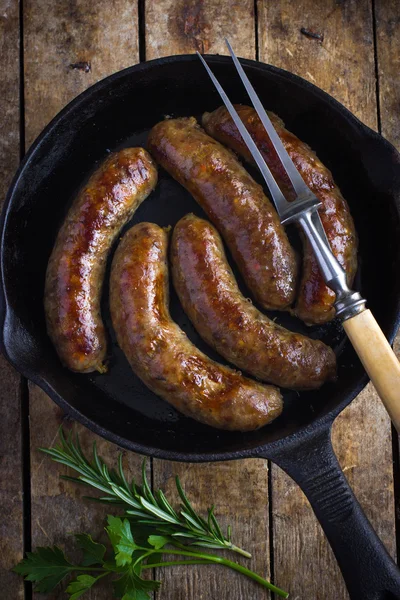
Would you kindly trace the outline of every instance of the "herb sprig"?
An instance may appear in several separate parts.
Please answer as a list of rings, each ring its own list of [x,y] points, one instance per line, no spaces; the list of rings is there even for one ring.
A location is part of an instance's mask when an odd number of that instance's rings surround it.
[[[228,567],[249,577],[282,597],[287,598],[287,594],[250,570],[236,563],[221,557],[209,554],[170,548],[171,541],[168,537],[153,535],[148,537],[146,545],[140,545],[135,542],[129,520],[109,515],[106,531],[113,550],[113,556],[108,556],[105,545],[95,542],[88,533],[75,535],[78,544],[83,552],[80,564],[71,564],[59,547],[40,547],[33,553],[27,553],[27,557],[14,568],[15,572],[24,576],[27,580],[35,583],[35,590],[42,593],[49,593],[68,575],[76,575],[76,579],[71,580],[66,590],[70,600],[76,600],[104,577],[113,576],[114,597],[124,600],[150,600],[149,592],[159,588],[161,582],[142,578],[142,572],[147,569],[177,565],[210,564],[215,563]],[[170,555],[186,557],[180,560],[162,560],[162,557]]]
[[[201,548],[227,549],[249,557],[249,553],[232,544],[230,526],[225,537],[214,514],[214,507],[209,509],[206,520],[195,511],[184,492],[178,477],[175,482],[182,503],[178,511],[173,508],[161,490],[152,493],[146,475],[145,462],[142,471],[142,484],[128,483],[123,470],[121,455],[118,461],[118,471],[110,470],[98,454],[94,443],[92,461],[88,460],[82,450],[78,438],[74,441],[60,430],[60,446],[42,450],[56,462],[66,465],[79,473],[78,477],[63,476],[63,478],[95,488],[107,494],[93,499],[114,506],[123,505],[127,512],[123,517],[108,515],[106,528],[111,550],[102,544],[94,541],[89,534],[81,533],[74,536],[82,554],[82,560],[77,564],[72,564],[59,547],[40,547],[28,554],[13,570],[35,584],[36,592],[49,593],[67,576],[74,575],[66,590],[70,600],[76,600],[104,577],[112,577],[115,598],[125,600],[150,600],[150,592],[160,587],[160,582],[142,578],[142,572],[148,569],[177,565],[218,564],[239,572],[286,599],[288,594],[244,566],[220,556],[206,552]]]
[[[98,454],[95,442],[93,446],[93,460],[90,462],[82,451],[78,438],[73,442],[71,434],[67,439],[60,429],[60,444],[54,448],[41,448],[40,450],[50,456],[54,461],[65,465],[79,473],[79,477],[61,476],[65,479],[95,488],[106,494],[97,498],[88,498],[102,503],[125,506],[126,514],[132,524],[145,525],[188,544],[213,549],[228,549],[249,558],[251,554],[231,542],[231,529],[229,525],[225,536],[214,514],[214,505],[208,510],[207,519],[202,518],[194,509],[184,492],[179,477],[176,477],[176,487],[182,503],[179,510],[175,511],[161,490],[152,493],[147,479],[145,461],[142,467],[142,485],[137,485],[134,480],[129,486],[123,470],[122,455],[119,455],[117,471],[110,470]]]

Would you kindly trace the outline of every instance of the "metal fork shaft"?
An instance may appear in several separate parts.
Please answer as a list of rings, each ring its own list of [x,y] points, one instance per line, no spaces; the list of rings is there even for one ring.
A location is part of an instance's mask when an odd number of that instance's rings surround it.
[[[301,212],[293,219],[300,225],[310,244],[311,245],[316,257],[326,284],[330,288],[335,292],[336,296],[335,306],[336,314],[342,320],[346,320],[365,310],[365,306],[366,302],[359,293],[351,290],[347,285],[346,274],[327,243],[325,235],[321,235],[320,227],[322,227],[319,215],[314,207]]]

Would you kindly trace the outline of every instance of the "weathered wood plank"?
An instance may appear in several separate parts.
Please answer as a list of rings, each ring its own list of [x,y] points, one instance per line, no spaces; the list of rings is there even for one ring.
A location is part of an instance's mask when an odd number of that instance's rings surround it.
[[[400,4],[395,2],[389,2],[385,0],[376,0],[374,5],[375,11],[378,77],[378,84],[380,104],[380,117],[381,133],[400,151],[400,116],[399,112],[400,98],[400,82],[398,76],[400,61]],[[399,528],[400,520],[400,497],[396,497],[397,528]],[[394,345],[395,351],[400,360],[400,334],[398,334]],[[400,474],[396,473],[399,479]]]
[[[174,478],[178,473],[184,489],[196,510],[206,514],[206,508],[216,503],[216,515],[224,531],[231,525],[235,544],[251,552],[253,556],[248,560],[231,553],[225,555],[232,560],[236,560],[265,577],[270,578],[268,499],[268,462],[260,460],[244,460],[240,461],[208,464],[180,464],[157,460],[153,462],[154,485],[168,491],[168,496],[177,499]],[[161,595],[162,600],[185,600],[199,598],[212,598],[238,600],[259,600],[271,598],[269,593],[258,585],[240,575],[222,567],[204,566],[194,568],[176,567],[157,573],[157,579],[161,579],[164,584]]]
[[[305,0],[297,8],[288,0],[273,2],[258,2],[260,59],[297,73],[332,94],[372,128],[377,126],[372,15],[370,0],[344,2]],[[333,431],[333,442],[341,464],[359,500],[391,554],[395,555],[392,459],[390,421],[371,384],[336,421]],[[305,497],[297,487],[281,470],[273,466],[273,520],[275,573],[283,575],[282,585],[297,599],[314,598],[321,600],[337,600],[349,597],[331,551]],[[323,40],[301,33],[306,31],[323,36]]]
[[[255,50],[254,4],[251,0],[236,1],[221,0],[217,2],[210,0],[147,0],[145,4],[145,38],[146,60],[177,54],[182,54],[195,52],[227,54],[224,37],[228,38],[234,46],[236,52],[242,56],[254,59]]]
[[[5,597],[9,598],[22,599],[24,596],[22,580],[15,574],[10,571],[23,557],[24,544],[23,539],[23,493],[21,439],[21,378],[1,355],[0,360],[0,421],[1,425],[0,432],[0,507],[2,516],[0,527],[0,583]]]
[[[400,37],[400,6],[398,2],[391,2],[387,0],[375,0],[375,8],[378,78],[380,106],[381,134],[400,150],[400,118],[399,114],[400,94],[400,80],[398,76],[400,65],[400,55],[399,51]]]
[[[63,548],[69,556],[80,555],[74,550],[75,546],[72,533],[88,532],[95,538],[105,541],[104,530],[105,518],[108,513],[118,514],[114,509],[82,499],[88,495],[97,495],[94,490],[60,479],[60,474],[76,475],[72,471],[53,462],[39,451],[39,447],[49,447],[56,444],[59,426],[62,425],[65,432],[78,433],[84,451],[91,457],[92,445],[95,440],[100,455],[111,466],[116,466],[119,452],[123,452],[126,475],[140,479],[141,457],[125,451],[95,435],[87,429],[68,419],[57,405],[36,386],[30,385],[31,458],[31,495],[32,547],[56,544]],[[90,591],[87,597],[93,600],[105,600],[111,597],[111,587],[102,581],[101,586]],[[60,588],[46,598],[52,600],[60,598]],[[42,598],[40,594],[34,594],[34,598]]]
[[[254,556],[248,565],[269,577],[268,472],[267,462],[250,460],[231,463],[207,465],[192,465],[176,464],[155,460],[153,464],[154,484],[172,492],[174,475],[178,474],[188,494],[193,498],[196,508],[203,511],[215,501],[223,525],[232,524],[236,543],[252,550]],[[150,59],[172,54],[189,53],[196,51],[227,54],[223,36],[229,37],[238,55],[255,58],[255,35],[253,3],[246,0],[242,2],[229,2],[195,1],[147,0],[145,4],[146,42],[146,58]],[[178,567],[156,575],[165,582],[160,597],[166,600],[187,600],[191,598],[215,598],[235,600],[269,598],[269,594],[247,580],[221,568],[208,566],[188,569]]]
[[[138,62],[138,13],[136,1],[118,0],[111,2],[104,0],[65,0],[61,2],[27,0],[24,4],[24,55],[26,147],[30,145],[43,128],[68,102],[95,82],[114,72]]]
[[[0,579],[3,596],[9,598],[23,599],[23,584],[20,578],[9,571],[23,556],[23,505],[22,482],[21,425],[21,378],[8,364],[3,357],[0,357],[0,502],[2,518],[0,528]],[[0,98],[0,204],[2,204],[12,177],[18,165],[20,149],[19,128],[19,45],[20,39],[19,6],[17,0],[0,2],[0,87],[2,91]]]
[[[45,0],[27,0],[24,4],[25,107],[26,111],[26,138],[28,146],[50,119],[70,100],[97,80],[138,61],[138,20],[137,5],[129,0],[99,1],[72,0],[58,3]],[[69,429],[73,425],[65,420],[56,405],[37,387],[30,385],[32,528],[32,545],[58,543],[68,549],[74,544],[67,532],[90,530],[95,535],[103,530],[103,518],[107,513],[107,508],[90,504],[82,500],[85,491],[72,484],[59,480],[61,467],[52,463],[37,451],[38,446],[48,446],[55,442],[60,421]],[[114,463],[118,452],[117,447],[97,438],[100,453]],[[74,428],[79,432],[84,444],[89,450],[94,436],[82,427],[75,424]],[[127,466],[137,474],[142,459],[130,453],[126,460]],[[110,591],[102,586],[100,590],[93,590],[88,597],[98,600],[110,597]],[[52,597],[59,598],[59,591]]]
[[[274,2],[259,0],[258,5],[259,56],[260,60],[285,68],[309,80],[331,94],[345,105],[371,127],[376,127],[375,71],[371,4],[370,0],[338,2],[334,0],[304,0],[300,5],[295,5],[289,0],[281,0]],[[309,33],[323,36],[323,41],[309,37]]]

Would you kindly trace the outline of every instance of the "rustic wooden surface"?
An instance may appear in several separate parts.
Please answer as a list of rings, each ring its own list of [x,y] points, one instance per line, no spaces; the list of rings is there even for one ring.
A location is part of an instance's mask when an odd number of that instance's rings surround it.
[[[138,62],[138,7],[128,0],[115,0],[112,4],[106,0],[77,1],[27,0],[24,4],[24,71],[25,93],[25,135],[27,148],[46,124],[66,103],[95,82],[114,72]],[[91,504],[81,500],[85,490],[59,479],[60,469],[41,454],[37,448],[51,445],[55,442],[57,431],[62,422],[67,429],[73,424],[63,422],[63,416],[57,406],[36,386],[30,384],[29,391],[31,453],[30,459],[32,547],[57,543],[69,550],[74,541],[66,532],[92,531],[100,536],[104,527],[105,507]],[[100,454],[114,463],[118,453],[117,447],[96,437]],[[81,426],[75,425],[75,429],[83,438],[85,447],[90,450],[94,436]],[[106,587],[88,593],[88,598],[105,599],[110,597],[110,590]],[[131,472],[139,472],[142,457],[131,455],[128,462]],[[54,599],[60,597],[59,591],[51,595]]]
[[[377,65],[377,89],[379,101],[379,121],[380,131],[398,150],[400,146],[400,79],[394,75],[398,72],[400,65],[400,58],[398,50],[400,46],[400,12],[399,7],[389,1],[380,0],[375,7],[376,41]],[[400,484],[399,473],[395,470],[395,493],[396,513],[398,521],[400,514]],[[400,333],[398,333],[394,346],[395,351],[400,361]],[[394,445],[396,465],[398,457],[398,437],[397,439],[397,449]],[[399,532],[397,528],[397,538],[399,541]],[[400,550],[398,545],[398,555]]]
[[[293,3],[287,0],[276,3],[260,3],[258,12],[260,60],[277,65],[302,76],[334,96],[370,127],[377,129],[377,107],[375,73],[373,17],[372,4],[367,0],[357,0],[346,2],[303,0],[301,11],[293,12]],[[392,555],[396,553],[393,525],[394,506],[391,427],[387,414],[373,388],[370,384],[335,422],[333,429],[333,443],[342,467],[362,506]],[[272,469],[274,558],[275,572],[283,574],[282,586],[298,598],[334,598],[338,600],[349,598],[345,586],[332,552],[317,521],[304,495],[286,474],[274,465]],[[301,33],[301,28],[320,34],[324,38],[322,43]],[[363,432],[368,432],[368,443]]]
[[[0,581],[2,589],[9,590],[9,598],[22,599],[24,592],[23,584],[16,575],[10,572],[16,561],[20,561],[24,550],[23,527],[23,501],[21,431],[21,378],[1,356],[0,364],[0,503],[2,516],[0,522]],[[9,184],[20,160],[20,136],[19,125],[20,103],[19,44],[20,29],[18,1],[0,1],[0,87],[2,91],[0,95],[0,204],[2,204]]]
[[[223,523],[232,525],[237,543],[245,548],[256,548],[250,567],[270,578],[269,540],[268,469],[267,461],[250,460],[220,464],[199,465],[172,464],[156,459],[153,463],[154,479],[156,485],[172,487],[174,474],[179,474],[184,486],[197,500],[197,507],[204,510],[218,497],[218,511]],[[232,3],[227,11],[227,3],[217,3],[212,0],[201,2],[180,0],[174,3],[169,0],[147,0],[145,17],[146,29],[146,59],[158,58],[165,55],[187,53],[195,51],[226,54],[224,36],[228,37],[239,55],[248,58],[255,58],[255,19],[253,2],[248,1]],[[183,567],[175,567],[162,575],[165,586],[161,597],[167,600],[184,600],[197,597],[212,598],[221,597],[221,590],[233,590],[236,598],[258,599],[270,597],[268,592],[261,589],[252,582],[223,569],[208,569],[206,573],[200,566],[188,571]],[[252,508],[256,504],[259,508],[256,515]],[[230,18],[234,9],[235,19]]]
[[[15,0],[0,0],[0,74],[1,88],[0,191],[4,193],[18,162],[20,147],[28,147],[46,123],[72,98],[96,81],[113,72],[142,60],[198,50],[211,53],[226,53],[222,38],[227,35],[239,55],[269,62],[299,74],[335,96],[371,127],[378,128],[394,144],[400,145],[398,106],[400,102],[399,56],[400,30],[400,5],[390,0],[303,0],[295,4],[289,0],[229,2],[225,0],[147,0],[137,3],[132,0],[87,0],[25,0],[22,5],[23,27],[19,23],[19,3]],[[276,466],[269,470],[267,461],[254,460],[208,465],[185,465],[152,460],[153,484],[172,492],[174,474],[178,474],[198,509],[206,508],[216,497],[222,523],[232,523],[238,543],[255,551],[251,566],[290,591],[292,599],[341,600],[348,597],[333,555],[305,498],[295,484]],[[101,534],[105,509],[87,505],[79,488],[58,479],[60,469],[42,456],[36,449],[54,442],[59,424],[78,430],[87,449],[95,436],[67,419],[37,386],[27,385],[2,360],[0,375],[0,500],[3,516],[0,528],[0,577],[4,598],[32,598],[32,594],[9,569],[29,546],[54,543],[71,547],[68,532],[87,529]],[[368,387],[335,422],[333,437],[338,457],[362,505],[392,555],[396,555],[391,425],[372,387]],[[165,584],[157,597],[161,600],[269,598],[261,589],[221,568],[206,566],[188,571],[180,567],[162,574]],[[119,449],[98,438],[101,453],[113,463]],[[141,458],[130,453],[124,457],[131,473],[138,473]],[[324,35],[322,42],[301,34],[301,27]],[[108,589],[86,595],[99,600],[111,597]],[[23,101],[20,105],[19,75],[23,67]],[[23,43],[23,64],[19,60],[20,39]],[[23,493],[27,527],[23,530]]]
[[[23,5],[24,39],[25,136],[27,149],[46,124],[52,118],[71,100],[78,94],[97,81],[116,71],[136,63],[139,59],[138,40],[138,8],[135,2],[127,0],[61,0],[57,3],[50,0],[26,0]]]
[[[399,112],[400,100],[400,78],[396,76],[400,68],[400,56],[399,52],[400,42],[400,12],[398,3],[387,0],[381,0],[375,5],[377,65],[379,102],[380,109],[379,113],[381,132],[390,142],[400,148],[400,116]]]

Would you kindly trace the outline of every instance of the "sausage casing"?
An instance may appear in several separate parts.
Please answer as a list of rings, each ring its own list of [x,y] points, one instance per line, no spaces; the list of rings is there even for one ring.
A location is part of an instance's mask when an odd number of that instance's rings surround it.
[[[288,153],[308,186],[322,203],[319,213],[333,253],[346,271],[349,286],[352,285],[357,268],[357,237],[352,218],[347,204],[335,182],[330,171],[324,166],[308,145],[301,141],[284,127],[282,120],[273,113],[269,113],[272,122]],[[313,251],[307,240],[303,237],[303,269],[296,306],[294,311],[296,315],[308,324],[321,324],[332,320],[335,315],[334,303],[336,295],[325,284]],[[256,143],[282,191],[289,200],[295,198],[294,191],[268,136],[254,109],[250,107],[237,105],[236,109],[249,132]],[[203,118],[203,126],[208,133],[234,150],[248,161],[254,162],[229,114],[224,106],[211,113],[204,113]]]
[[[300,390],[318,388],[327,380],[334,378],[336,371],[336,361],[334,351],[322,342],[290,331],[276,324],[259,311],[241,294],[225,256],[221,239],[215,228],[208,222],[193,215],[188,215],[177,223],[174,229],[171,247],[171,255],[174,286],[185,311],[203,339],[234,365],[260,379],[283,387]]]
[[[286,309],[294,301],[297,275],[297,265],[296,258],[274,208],[259,185],[252,178],[231,152],[206,134],[194,118],[166,119],[158,124],[150,131],[148,145],[151,153],[168,172],[191,193],[221,233],[231,252],[249,288],[259,303],[265,308],[280,310]]]
[[[106,333],[102,322],[100,308],[101,294],[107,257],[113,242],[121,229],[156,185],[157,179],[157,169],[150,155],[143,148],[127,148],[110,155],[92,176],[74,201],[58,234],[47,268],[44,299],[48,333],[54,344],[62,362],[71,370],[79,372],[103,371],[106,352]]]
[[[211,360],[194,346],[170,316],[168,308],[168,270],[167,266],[168,236],[165,230],[154,224],[142,222],[134,226],[125,234],[116,251],[112,265],[110,287],[110,304],[112,321],[119,344],[134,371],[150,389],[183,413],[208,425],[222,429],[247,431],[256,429],[271,421],[280,414],[282,407],[281,395],[277,388],[260,384],[244,377],[238,372],[218,364]]]

